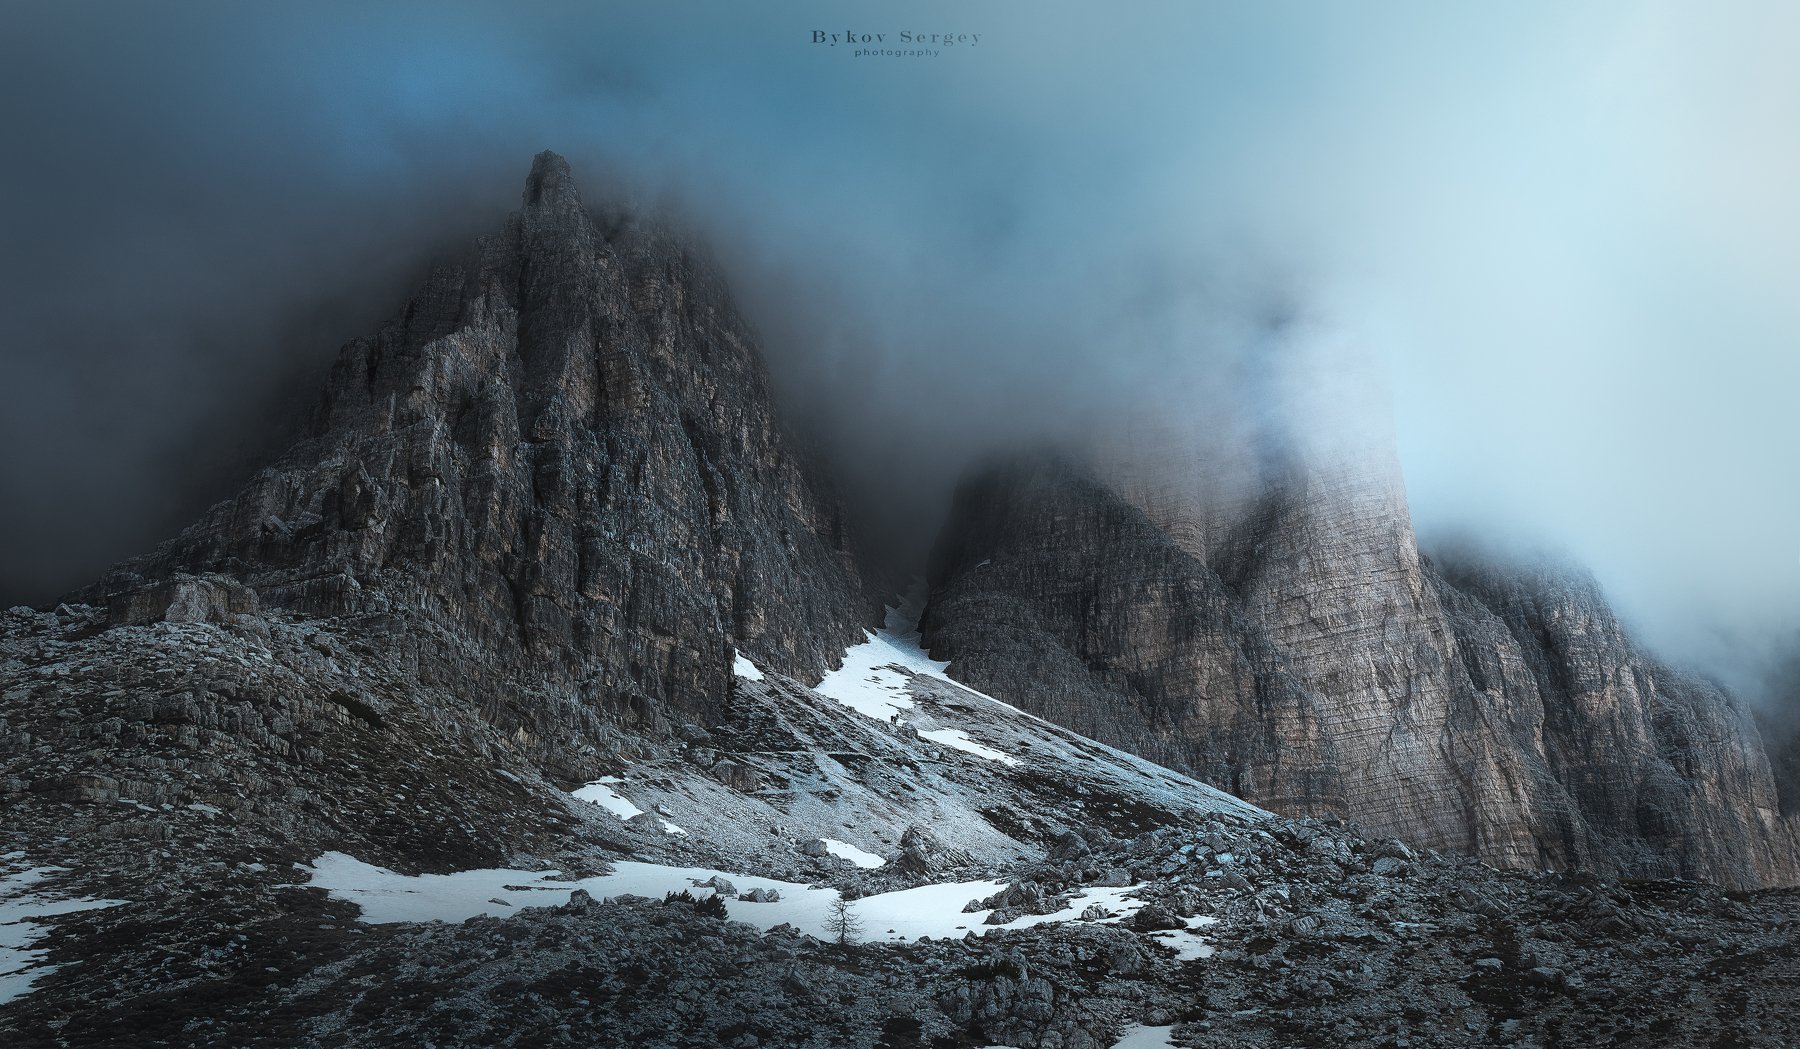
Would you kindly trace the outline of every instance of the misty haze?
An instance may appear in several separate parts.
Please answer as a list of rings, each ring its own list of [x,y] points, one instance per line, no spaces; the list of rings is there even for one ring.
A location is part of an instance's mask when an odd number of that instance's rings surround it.
[[[225,4],[20,4],[0,45],[0,260],[8,334],[0,359],[0,1032],[14,1045],[432,1044],[1006,1046],[1793,1044],[1800,866],[1800,334],[1798,12],[1778,3],[1680,4],[875,4],[849,22],[857,35],[931,25],[959,39],[927,62],[877,61],[819,41],[846,28],[842,3]]]

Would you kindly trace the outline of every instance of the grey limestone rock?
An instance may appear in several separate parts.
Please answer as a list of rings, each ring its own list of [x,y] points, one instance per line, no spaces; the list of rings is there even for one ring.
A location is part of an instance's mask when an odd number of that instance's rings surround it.
[[[136,588],[107,595],[107,617],[110,626],[140,626],[159,622],[182,623],[211,623],[223,626],[237,626],[257,616],[261,606],[254,591],[229,577],[177,575]]]
[[[933,655],[974,686],[1093,737],[1185,771],[1278,812],[1352,817],[1366,830],[1520,869],[1585,869],[1636,878],[1693,877],[1739,887],[1800,882],[1800,829],[1781,809],[1768,754],[1752,716],[1724,690],[1662,665],[1632,642],[1587,574],[1563,567],[1512,568],[1468,560],[1435,564],[1418,551],[1397,470],[1388,462],[1352,469],[1295,464],[1276,475],[1230,529],[1208,528],[1205,543],[1162,522],[1084,465],[1040,455],[991,466],[963,483],[935,554],[922,630]]]
[[[488,716],[528,740],[558,741],[612,723],[659,733],[713,718],[731,693],[734,647],[769,669],[815,681],[872,616],[842,504],[775,410],[757,344],[704,255],[659,221],[589,212],[562,157],[544,152],[532,163],[520,211],[460,264],[442,267],[384,328],[343,348],[304,436],[239,492],[154,553],[121,566],[84,597],[113,604],[116,622],[143,622],[166,597],[180,615],[234,614],[247,586],[262,603],[309,615],[367,617],[371,641],[397,647],[425,676],[484,698]],[[570,698],[560,709],[529,708],[504,700],[516,679],[541,683]]]

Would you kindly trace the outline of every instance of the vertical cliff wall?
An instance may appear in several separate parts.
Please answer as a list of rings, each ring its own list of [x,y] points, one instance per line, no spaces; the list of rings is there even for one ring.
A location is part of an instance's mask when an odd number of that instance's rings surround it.
[[[1781,816],[1767,751],[1748,712],[1723,690],[1658,664],[1628,638],[1590,578],[1574,570],[1514,570],[1470,564],[1442,571],[1418,551],[1397,470],[1380,459],[1358,470],[1289,463],[1228,529],[1190,527],[1196,515],[1178,499],[1131,500],[1082,465],[1037,458],[988,469],[964,483],[939,543],[923,630],[936,658],[952,660],[951,673],[1046,717],[1201,776],[1278,812],[1344,814],[1372,829],[1517,868],[1584,868],[1630,877],[1696,877],[1740,886],[1800,881],[1794,822]],[[1183,512],[1166,524],[1154,516],[1172,505]]]
[[[779,420],[756,344],[704,256],[657,222],[622,219],[599,225],[582,202],[566,162],[547,152],[533,162],[519,212],[461,265],[439,269],[387,327],[342,349],[306,436],[232,498],[151,555],[120,567],[89,596],[116,595],[173,572],[224,572],[254,587],[265,604],[317,615],[365,616],[372,634],[415,649],[418,672],[490,692],[489,712],[530,735],[568,732],[571,718],[657,727],[709,716],[728,693],[733,646],[768,667],[815,680],[873,618],[840,501]],[[530,681],[565,709],[552,716],[512,696],[519,681]]]

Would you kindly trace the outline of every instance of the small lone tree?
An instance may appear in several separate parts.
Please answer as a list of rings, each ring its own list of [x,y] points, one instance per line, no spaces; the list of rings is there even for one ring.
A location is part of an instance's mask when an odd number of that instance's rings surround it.
[[[861,937],[863,930],[862,920],[851,910],[850,902],[840,895],[832,904],[824,926],[840,946],[847,946],[855,942]]]

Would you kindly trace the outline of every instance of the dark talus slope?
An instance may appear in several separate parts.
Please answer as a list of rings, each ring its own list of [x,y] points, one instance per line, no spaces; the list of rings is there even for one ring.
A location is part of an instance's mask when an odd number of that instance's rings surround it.
[[[729,688],[733,645],[772,668],[814,680],[873,617],[836,495],[796,449],[772,405],[764,365],[717,275],[677,234],[648,221],[599,225],[583,205],[564,159],[546,152],[534,160],[520,211],[463,266],[439,269],[391,324],[343,349],[306,435],[243,490],[151,555],[125,565],[81,597],[129,606],[129,591],[178,572],[227,574],[253,587],[264,605],[316,616],[366,616],[411,655],[421,678],[482,695],[487,716],[527,739],[589,736],[598,725],[664,726],[708,718]],[[506,700],[520,680],[564,697],[556,711]]]
[[[1768,757],[1752,720],[1730,695],[1657,664],[1630,641],[1592,582],[1577,574],[1460,568],[1449,579],[1418,553],[1397,476],[1292,470],[1212,550],[1192,550],[1116,490],[1066,462],[1025,461],[989,470],[963,485],[937,552],[923,628],[935,658],[950,659],[956,676],[1035,712],[1209,780],[1278,812],[1349,815],[1372,829],[1515,868],[1580,868],[1633,877],[1698,877],[1738,886],[1800,881],[1795,826],[1780,816]]]
[[[882,695],[911,702],[899,724],[776,675],[740,678],[723,725],[688,742],[636,740],[606,756],[618,792],[646,809],[634,816],[565,794],[459,699],[364,650],[363,621],[251,612],[242,601],[229,623],[181,621],[108,628],[102,608],[0,611],[0,899],[17,952],[0,952],[0,1045],[19,1047],[518,1045],[854,1047],[1032,1045],[1112,1049],[1135,1023],[1167,1028],[1169,1046],[1415,1045],[1793,1046],[1800,1035],[1791,992],[1800,976],[1800,889],[1735,894],[1687,882],[1624,885],[1587,877],[1506,872],[1368,837],[1337,820],[1280,820],[942,680],[935,668],[890,669]],[[914,891],[914,914],[948,931],[917,940],[872,920],[863,943],[841,947],[801,913],[766,909],[835,890],[865,909],[879,895]],[[725,912],[587,881],[650,866]],[[400,871],[365,884],[317,879],[327,849]],[[887,861],[873,869],[815,846],[840,836]],[[786,881],[781,904],[755,894],[765,877]],[[947,745],[954,726],[992,751]],[[185,620],[201,603],[184,598],[169,607]]]

